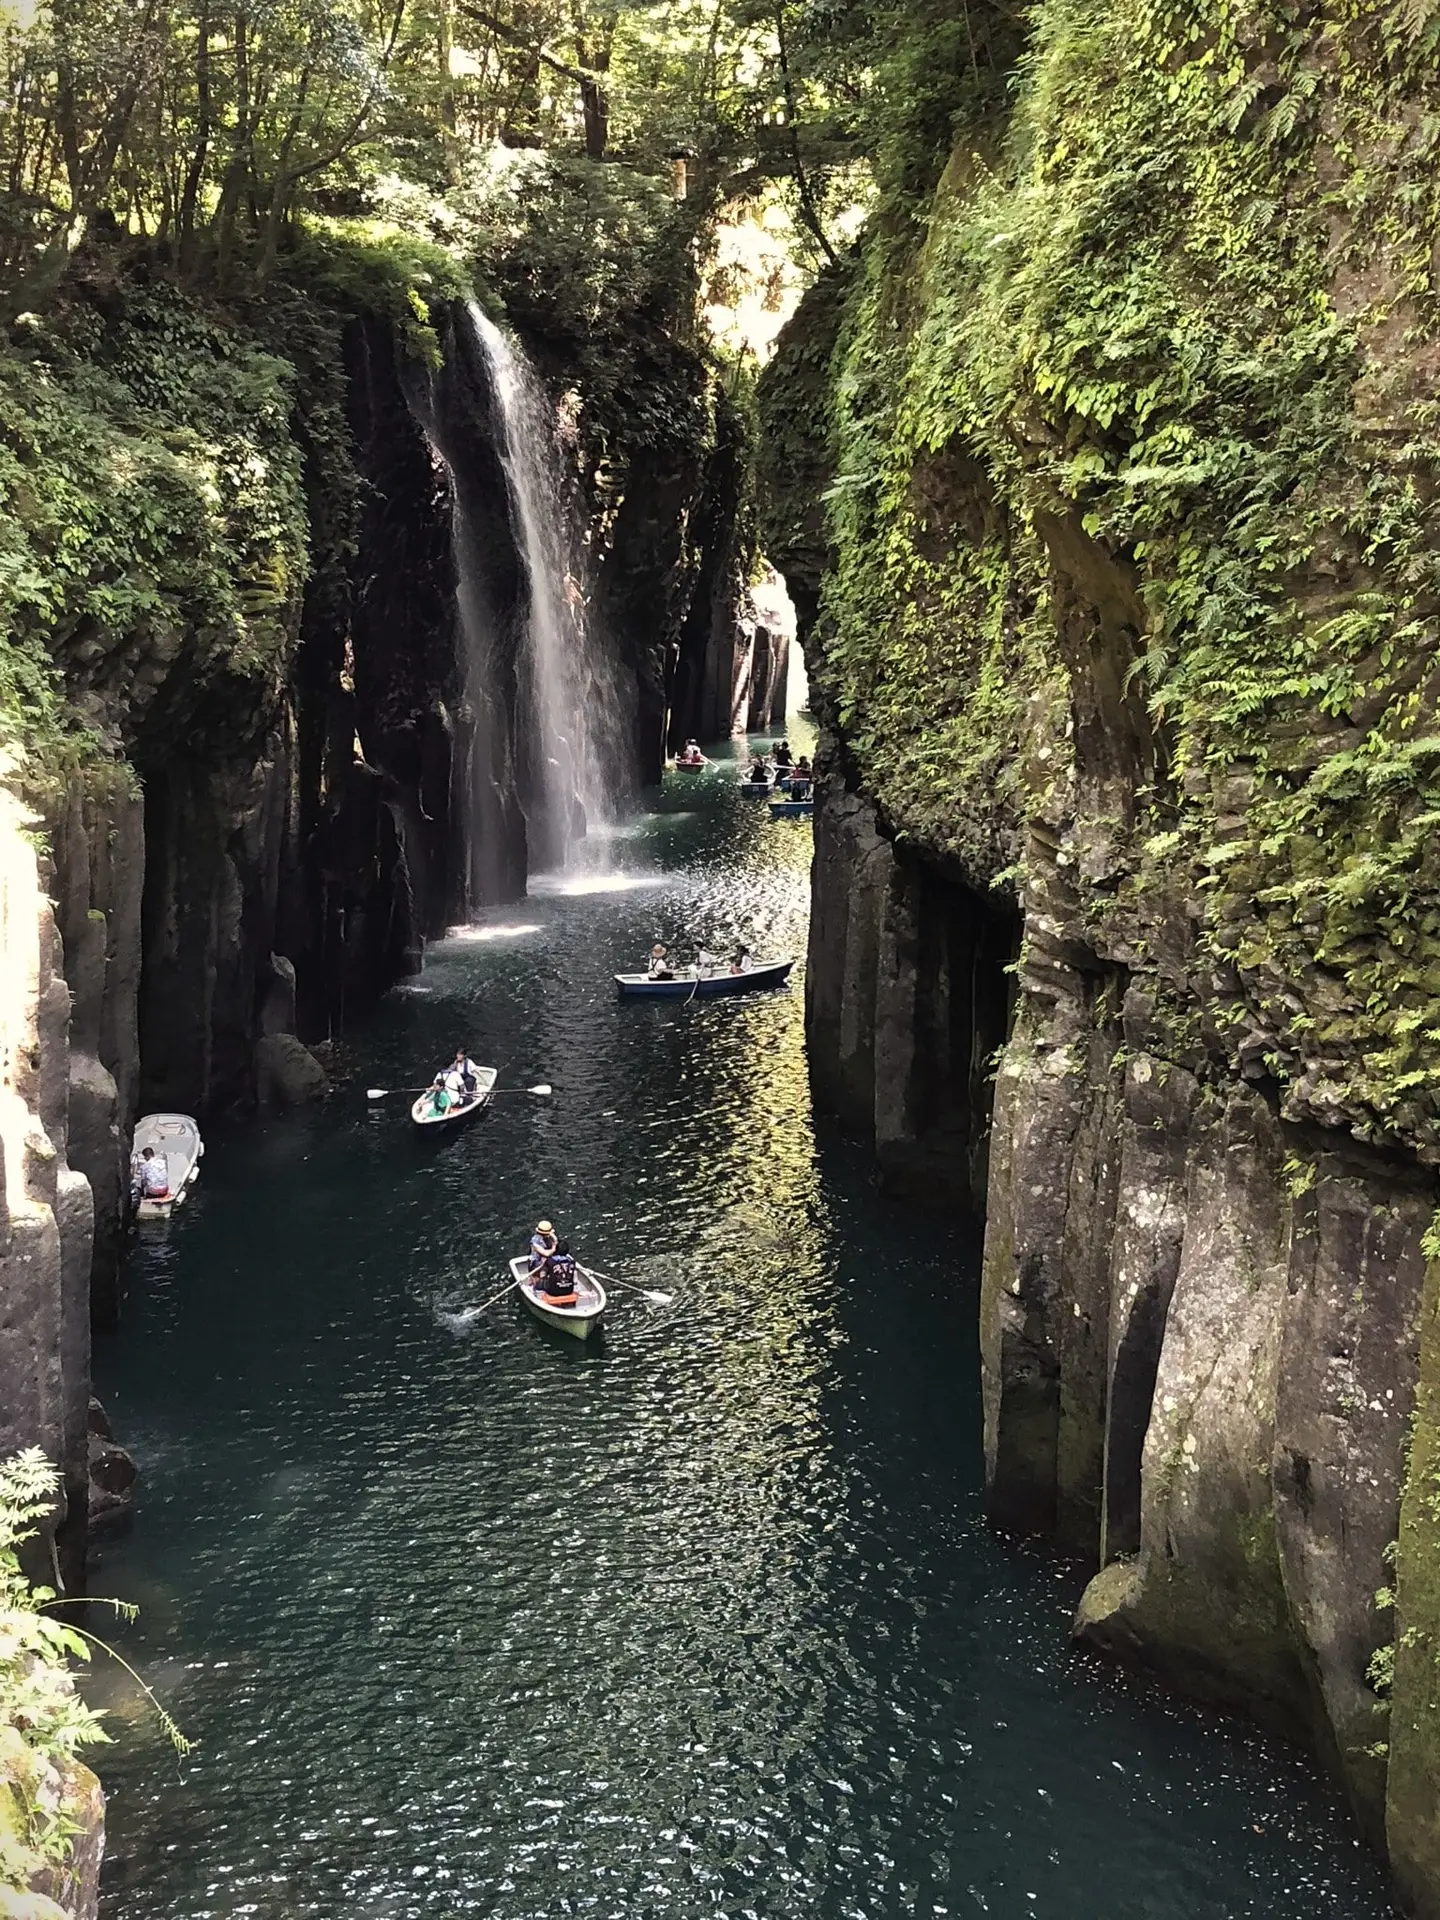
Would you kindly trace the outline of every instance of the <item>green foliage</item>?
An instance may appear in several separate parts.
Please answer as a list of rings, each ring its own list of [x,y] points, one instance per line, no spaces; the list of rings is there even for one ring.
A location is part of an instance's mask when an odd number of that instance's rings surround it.
[[[20,349],[0,359],[0,723],[8,743],[30,753],[32,780],[59,777],[94,744],[61,703],[61,673],[71,695],[124,693],[148,667],[184,659],[197,693],[215,676],[271,687],[288,660],[307,547],[298,451],[291,434],[292,368],[239,330],[216,322],[162,285],[127,290],[123,325],[114,325],[84,301],[24,330]]]
[[[1148,898],[1181,884],[1205,897],[1213,962],[1239,974],[1237,1025],[1268,1030],[1270,1071],[1362,1132],[1440,1139],[1440,1024],[1427,1013],[1440,984],[1440,762],[1435,687],[1440,418],[1430,391],[1437,327],[1431,248],[1440,211],[1439,122],[1427,105],[1440,17],[1335,0],[1301,15],[1279,6],[1202,8],[1192,0],[1048,0],[1038,8],[1008,115],[977,73],[932,56],[950,91],[916,102],[914,157],[881,167],[887,199],[867,241],[831,383],[833,569],[825,610],[820,685],[897,828],[967,860],[980,881],[1004,865],[1020,817],[1064,818],[1074,747],[1062,724],[1072,693],[1114,684],[1108,725],[1150,737],[1160,776],[1112,832],[1110,895],[1085,899],[1097,922],[1118,905],[1134,938]],[[898,73],[939,29],[919,21],[891,50]]]
[[[82,1748],[108,1739],[95,1714],[82,1704],[72,1684],[68,1662],[90,1656],[85,1637],[42,1611],[56,1597],[49,1588],[31,1587],[21,1571],[17,1548],[37,1535],[39,1522],[54,1509],[60,1479],[37,1448],[0,1465],[0,1887],[22,1888],[42,1869],[64,1863],[75,1831],[64,1807],[69,1769]]]

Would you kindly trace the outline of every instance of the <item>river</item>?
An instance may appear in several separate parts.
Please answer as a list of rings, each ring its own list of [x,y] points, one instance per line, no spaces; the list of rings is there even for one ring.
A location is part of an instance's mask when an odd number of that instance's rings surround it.
[[[193,1205],[131,1259],[126,1323],[96,1354],[100,1391],[144,1475],[135,1530],[103,1551],[93,1584],[143,1609],[114,1636],[197,1744],[179,1761],[123,1676],[97,1676],[118,1736],[99,1761],[111,1798],[105,1912],[114,1920],[461,1920],[850,1920],[989,1915],[998,1920],[1375,1920],[1390,1913],[1379,1872],[1316,1777],[1294,1756],[1069,1652],[1065,1631],[1080,1583],[1039,1550],[999,1540],[982,1524],[975,1242],[883,1200],[862,1151],[815,1129],[807,1092],[800,988],[735,1002],[618,1003],[609,977],[653,942],[803,952],[810,829],[770,818],[720,773],[669,782],[655,809],[612,843],[614,876],[555,882],[434,949],[422,981],[395,993],[352,1040],[351,1083],[317,1111],[213,1133]],[[668,1308],[617,1294],[604,1346],[592,1352],[534,1325],[508,1300],[468,1323],[539,1214],[549,1214],[598,1268],[676,1294]],[[550,1081],[554,1098],[510,1097],[451,1141],[416,1137],[402,1098],[367,1104],[366,1085],[410,1085],[463,1041],[513,1088]]]

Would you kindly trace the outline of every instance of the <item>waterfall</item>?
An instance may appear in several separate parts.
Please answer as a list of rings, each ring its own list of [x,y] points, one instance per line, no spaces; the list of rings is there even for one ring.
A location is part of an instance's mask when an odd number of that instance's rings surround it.
[[[474,341],[487,367],[493,392],[497,450],[503,468],[514,536],[524,570],[527,601],[517,675],[516,754],[528,827],[531,872],[562,865],[574,842],[613,817],[623,764],[615,670],[593,631],[587,604],[584,545],[569,509],[569,494],[558,456],[555,407],[517,345],[473,302],[466,307]]]

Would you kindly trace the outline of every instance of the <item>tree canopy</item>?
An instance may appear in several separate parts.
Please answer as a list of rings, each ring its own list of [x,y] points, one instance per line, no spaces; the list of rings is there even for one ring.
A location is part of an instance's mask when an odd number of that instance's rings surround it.
[[[873,119],[900,47],[927,4],[938,9],[950,34],[940,62],[958,76],[973,56],[964,4],[926,0],[919,10],[844,0],[0,0],[0,265],[12,313],[56,281],[80,234],[129,233],[157,243],[182,273],[225,283],[238,274],[264,280],[304,215],[367,217],[403,184],[441,198],[487,177],[487,154],[530,150],[646,175],[704,212],[725,199],[776,191],[788,197],[816,262],[835,254],[837,210],[860,193],[870,157],[884,145]],[[922,91],[945,90],[931,40]]]

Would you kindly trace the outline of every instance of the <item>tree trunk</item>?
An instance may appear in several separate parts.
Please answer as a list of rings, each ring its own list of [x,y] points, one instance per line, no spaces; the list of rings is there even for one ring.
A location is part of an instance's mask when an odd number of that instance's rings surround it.
[[[203,0],[199,16],[196,57],[197,113],[195,142],[185,176],[177,218],[178,234],[178,263],[182,277],[192,271],[196,247],[195,218],[201,184],[208,157],[211,128],[210,17],[208,0]]]

